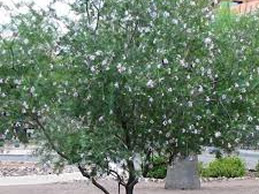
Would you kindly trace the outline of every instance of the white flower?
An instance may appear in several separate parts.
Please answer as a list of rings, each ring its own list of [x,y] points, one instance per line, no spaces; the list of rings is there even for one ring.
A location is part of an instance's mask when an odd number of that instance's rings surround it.
[[[15,79],[14,82],[14,84],[21,85],[21,80]]]
[[[172,122],[172,120],[170,118],[168,121],[168,124],[171,124]]]
[[[95,66],[91,66],[90,70],[92,70],[90,71],[94,73],[96,70]]]
[[[168,88],[168,92],[172,92],[172,88],[170,88],[172,87]]]
[[[202,119],[203,118],[199,115],[196,117],[198,121]]]
[[[246,93],[246,89],[244,88],[242,88],[241,91],[242,93]]]
[[[154,88],[155,84],[156,83],[152,80],[149,80],[146,85],[148,88]]]
[[[104,116],[100,116],[102,117],[99,117],[98,121],[99,119],[99,123],[100,122],[104,120]]]
[[[212,74],[212,70],[210,69],[208,69],[207,72],[208,75],[211,75]]]
[[[229,142],[228,144],[228,148],[231,148],[232,146]]]
[[[256,125],[256,130],[259,131],[259,125]]]
[[[212,39],[208,37],[206,39],[205,37],[204,43],[207,45],[211,43],[212,43]]]
[[[170,63],[169,62],[167,58],[165,58],[164,60],[163,58],[163,63],[166,64]]]
[[[166,11],[163,13],[163,15],[166,19],[167,18],[170,16],[170,13]]]
[[[24,101],[23,104],[22,104],[25,109],[28,109],[29,107],[27,103],[27,102]]]
[[[26,111],[23,107],[22,112],[24,115],[26,112]]]
[[[227,97],[224,93],[221,98],[222,98],[224,101]]]
[[[193,102],[192,101],[188,101],[188,106],[191,107],[193,106]]]
[[[195,1],[191,1],[190,4],[191,6],[195,6],[196,4],[196,2]]]
[[[163,125],[166,126],[168,122],[165,120],[164,122],[163,120]]]
[[[124,73],[122,72],[126,71],[126,67],[122,66],[122,64],[120,62],[117,66],[117,69],[119,73]]]
[[[73,97],[78,97],[78,93],[76,92],[74,92],[73,95]]]
[[[30,93],[33,94],[34,94],[35,90],[35,87],[33,85],[30,89]]]
[[[180,60],[180,65],[186,68],[188,67],[188,64],[184,61],[186,60]]]
[[[26,38],[25,40],[24,38],[24,44],[28,44],[29,42],[30,41]]]
[[[97,50],[95,54],[98,56],[102,55],[103,52],[99,50],[98,51]]]
[[[117,82],[114,84],[115,88],[119,88],[119,83]]]
[[[203,92],[203,87],[200,85],[198,90],[200,93]]]
[[[107,64],[107,59],[104,59],[101,64],[102,64],[102,66],[108,65]]]
[[[220,133],[219,131],[215,133],[215,137],[217,138],[221,136],[221,131]]]
[[[172,22],[173,24],[177,25],[179,23],[177,19],[173,19]]]
[[[93,55],[92,54],[89,58],[91,59],[89,60],[95,60],[96,57]]]

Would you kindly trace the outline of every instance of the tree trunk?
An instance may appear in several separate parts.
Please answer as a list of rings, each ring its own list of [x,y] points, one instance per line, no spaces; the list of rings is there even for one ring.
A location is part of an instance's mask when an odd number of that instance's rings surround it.
[[[187,156],[189,157],[182,158],[178,158],[174,159],[172,166],[169,166],[167,172],[166,182],[165,187],[167,189],[200,189],[200,181],[198,171],[198,157],[196,156]]]
[[[104,194],[110,194],[107,189],[95,180],[95,178],[90,176],[86,171],[86,169],[79,164],[78,163],[78,168],[82,175],[88,179],[90,179],[92,182],[92,184],[102,191]]]
[[[126,193],[127,194],[133,194],[134,186],[129,186],[131,187],[125,187]]]

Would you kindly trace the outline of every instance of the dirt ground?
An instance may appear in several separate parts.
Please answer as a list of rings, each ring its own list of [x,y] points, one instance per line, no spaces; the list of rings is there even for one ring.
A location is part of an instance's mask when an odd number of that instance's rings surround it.
[[[183,190],[173,191],[163,190],[163,183],[139,183],[136,188],[135,194],[259,194],[259,180],[240,180],[238,181],[234,181],[216,182],[206,183],[202,184],[202,189],[194,191],[185,191]],[[98,189],[94,188],[91,184],[84,182],[76,182],[72,183],[62,183],[42,185],[15,186],[4,186],[0,187],[0,194],[103,194]],[[106,181],[105,184],[108,187],[112,194],[116,194],[117,190],[116,183]],[[124,194],[123,190],[120,194]]]

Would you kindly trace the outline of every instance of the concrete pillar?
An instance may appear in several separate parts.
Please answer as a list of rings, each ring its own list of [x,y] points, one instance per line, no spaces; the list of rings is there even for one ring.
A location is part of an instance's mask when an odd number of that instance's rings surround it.
[[[178,158],[174,160],[173,165],[168,167],[166,181],[165,188],[168,189],[200,189],[200,181],[198,171],[198,157],[196,156],[187,156],[189,157],[182,158]]]

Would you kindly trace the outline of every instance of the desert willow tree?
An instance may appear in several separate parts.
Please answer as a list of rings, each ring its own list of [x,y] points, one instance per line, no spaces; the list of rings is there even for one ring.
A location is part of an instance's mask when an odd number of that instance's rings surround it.
[[[58,16],[51,4],[46,10],[35,10],[33,5],[29,5],[27,13],[14,15],[9,23],[1,26],[0,55],[0,92],[1,130],[6,130],[24,139],[23,128],[33,128],[41,148],[40,152],[44,158],[52,161],[60,167],[66,163],[77,165],[81,173],[106,194],[111,193],[96,179],[103,175],[114,175],[120,186],[124,186],[127,194],[132,194],[142,172],[140,167],[149,163],[152,154],[163,153],[170,163],[177,156],[183,157],[200,152],[201,146],[211,144],[231,149],[242,140],[243,134],[250,134],[248,129],[253,129],[258,121],[255,110],[257,105],[258,62],[256,52],[258,52],[257,33],[250,37],[234,25],[233,29],[226,31],[213,31],[215,20],[211,6],[207,1],[168,0],[143,0],[139,1],[119,0],[93,1],[75,1],[71,6],[72,17]],[[250,26],[259,26],[256,22],[250,22]],[[245,24],[239,26],[244,28]],[[53,151],[58,155],[53,155]]]

